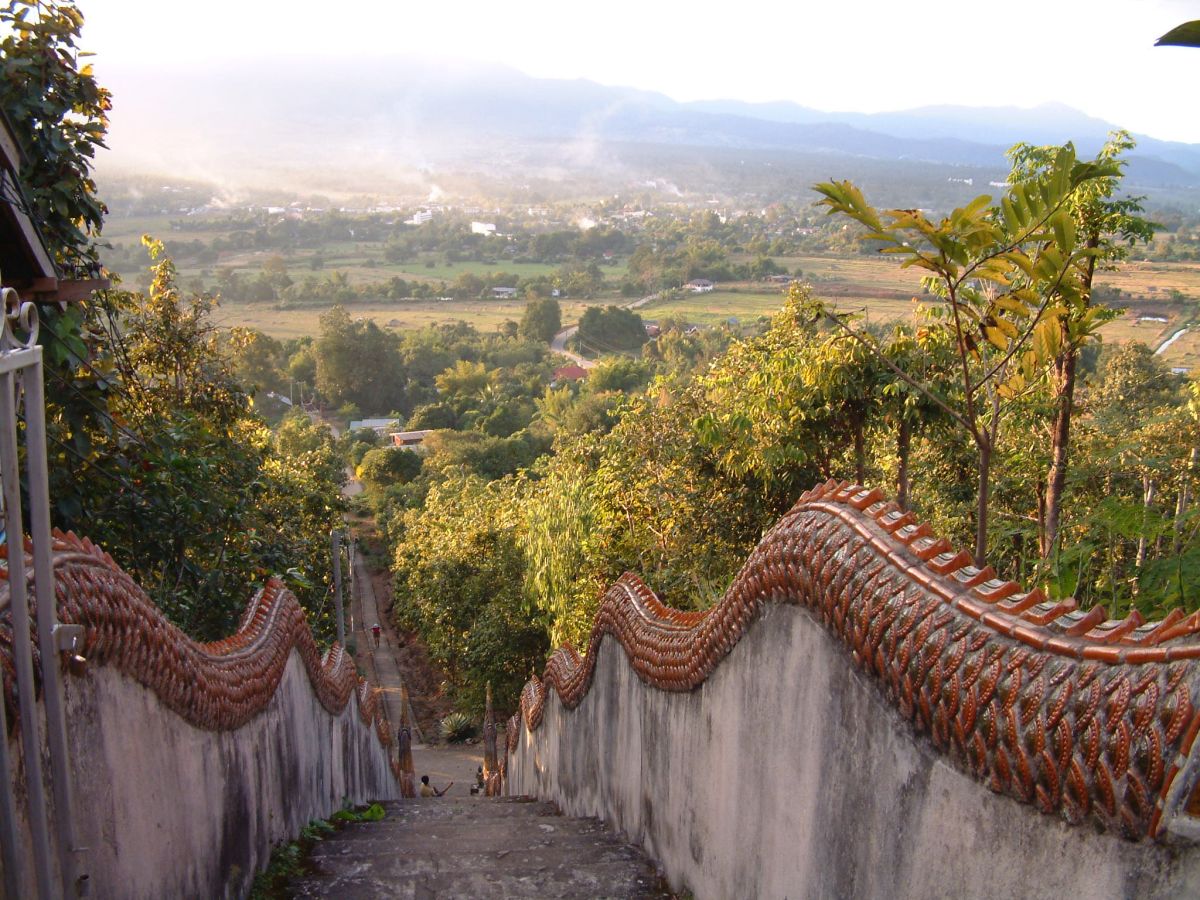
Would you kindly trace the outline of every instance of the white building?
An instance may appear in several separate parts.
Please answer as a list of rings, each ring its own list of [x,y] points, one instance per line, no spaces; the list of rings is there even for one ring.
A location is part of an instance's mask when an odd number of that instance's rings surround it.
[[[362,429],[370,429],[374,431],[379,435],[383,435],[399,427],[399,423],[398,419],[392,418],[371,418],[367,419],[350,421],[348,428],[351,432]]]

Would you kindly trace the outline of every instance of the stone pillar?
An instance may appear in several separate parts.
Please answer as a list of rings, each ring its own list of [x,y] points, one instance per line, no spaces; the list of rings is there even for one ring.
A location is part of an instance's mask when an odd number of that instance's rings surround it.
[[[489,682],[487,686],[483,734],[485,795],[489,797],[499,796],[501,792],[501,778],[497,760],[497,731],[493,712],[491,687]]]
[[[412,731],[409,710],[409,697],[407,687],[401,686],[401,706],[400,723],[398,731],[398,777],[400,784],[401,796],[405,798],[416,798],[415,788],[414,766],[412,754]]]

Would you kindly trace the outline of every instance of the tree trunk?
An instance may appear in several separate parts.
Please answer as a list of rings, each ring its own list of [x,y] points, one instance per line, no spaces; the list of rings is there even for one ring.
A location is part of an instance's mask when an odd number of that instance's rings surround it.
[[[1046,482],[1040,478],[1035,486],[1036,504],[1036,520],[1039,557],[1045,559],[1047,555],[1043,553],[1042,549],[1046,543]]]
[[[1068,463],[1070,428],[1073,409],[1073,396],[1076,378],[1077,350],[1069,344],[1056,362],[1057,377],[1056,382],[1057,392],[1055,416],[1051,438],[1051,462],[1046,484],[1045,511],[1045,525],[1041,538],[1040,554],[1043,560],[1049,559],[1057,546]]]
[[[1183,522],[1190,503],[1191,482],[1200,454],[1200,448],[1194,446],[1190,452],[1188,465],[1180,480],[1174,526],[1173,555],[1178,555],[1181,549]]]
[[[1156,481],[1149,476],[1143,476],[1144,493],[1143,504],[1143,516],[1142,533],[1138,540],[1135,566],[1141,569],[1146,559],[1148,542],[1144,532],[1149,519],[1150,510],[1156,495],[1157,487]]]
[[[1063,350],[1055,360],[1056,409],[1052,433],[1051,463],[1047,477],[1047,483],[1045,527],[1040,548],[1042,559],[1049,559],[1058,542],[1068,462],[1070,431],[1078,354],[1078,348],[1072,343],[1064,323],[1062,330]],[[1096,261],[1096,256],[1090,256],[1087,260],[1081,286],[1081,299],[1084,309],[1089,308]],[[1100,232],[1092,229],[1085,244],[1090,251],[1100,246]]]
[[[974,560],[976,566],[982,568],[986,565],[987,535],[990,481],[990,468],[992,449],[989,441],[978,442],[978,481],[976,534]]]
[[[855,460],[856,482],[861,485],[865,484],[865,438],[863,424],[859,419],[853,422],[853,437]]]
[[[897,483],[897,494],[896,501],[902,509],[907,510],[909,499],[909,462],[912,432],[912,427],[907,419],[901,418],[897,436],[897,454],[898,460]]]

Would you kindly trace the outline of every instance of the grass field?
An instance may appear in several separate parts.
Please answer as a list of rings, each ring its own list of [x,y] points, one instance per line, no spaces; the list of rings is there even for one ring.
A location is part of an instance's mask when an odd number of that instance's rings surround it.
[[[397,330],[411,330],[438,324],[467,321],[483,332],[495,331],[504,320],[519,321],[524,310],[524,301],[391,301],[376,303],[355,303],[347,307],[352,317],[374,320],[381,327]],[[306,306],[280,310],[268,304],[221,304],[214,316],[219,325],[226,327],[240,326],[254,328],[277,338],[284,339],[319,334],[319,317],[329,309],[324,306]],[[577,321],[587,306],[581,302],[562,301],[563,321]]]
[[[764,292],[747,290],[743,291],[715,290],[710,293],[700,294],[687,294],[676,300],[655,300],[641,307],[636,311],[645,319],[654,320],[661,316],[681,317],[691,323],[709,326],[723,324],[733,319],[737,320],[736,324],[748,324],[763,316],[773,315],[783,306],[784,296],[782,291]]]

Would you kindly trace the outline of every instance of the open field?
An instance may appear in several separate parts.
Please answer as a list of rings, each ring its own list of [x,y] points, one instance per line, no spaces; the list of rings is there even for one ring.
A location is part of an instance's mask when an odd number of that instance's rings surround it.
[[[802,270],[804,280],[811,282],[819,295],[830,289],[869,296],[872,291],[885,290],[920,295],[922,270],[912,268],[902,270],[896,262],[881,256],[871,256],[839,258],[803,256],[776,258],[776,262],[791,271]],[[1150,298],[1161,296],[1164,300],[1175,290],[1196,301],[1200,301],[1200,264],[1130,261],[1123,264],[1118,272],[1099,272],[1095,282],[1100,286],[1119,288],[1123,293]]]
[[[1181,327],[1200,320],[1200,264],[1129,261],[1117,272],[1098,273],[1097,284],[1119,289],[1130,310],[1102,329],[1105,340],[1116,342],[1140,340],[1155,348]],[[901,269],[893,259],[877,256],[815,256],[776,257],[774,261],[813,285],[815,293],[845,311],[855,311],[874,322],[912,317],[916,308],[915,299],[933,302],[921,290],[921,269]],[[296,250],[285,257],[292,278],[298,280],[342,272],[353,286],[384,284],[395,276],[410,282],[450,283],[467,272],[486,278],[502,271],[523,279],[553,274],[560,267],[554,264],[468,261],[447,263],[442,254],[424,254],[420,259],[391,264],[383,258],[383,244],[350,240],[330,241],[317,250]],[[734,321],[744,326],[779,310],[784,291],[761,283],[719,284],[717,291],[647,304],[638,310],[649,321],[668,314],[704,326]],[[384,327],[402,330],[463,319],[484,331],[494,330],[505,319],[520,320],[524,301],[382,301],[351,304],[352,315],[371,318]],[[253,326],[279,338],[315,333],[324,307],[308,306],[278,309],[272,305],[230,303],[221,307],[217,315],[223,324]],[[172,231],[169,216],[110,219],[104,236],[111,242],[129,244],[148,232],[171,242],[207,241],[229,232],[222,227]],[[224,250],[215,262],[203,266],[182,256],[179,271],[185,284],[215,288],[217,268],[232,269],[254,277],[276,250]],[[1200,334],[1188,334],[1171,346],[1163,357],[1176,366],[1200,367]],[[625,263],[602,267],[610,288],[590,303],[622,303],[615,286],[626,274]],[[123,259],[127,283],[134,287],[144,281],[144,263]],[[580,301],[563,301],[563,322],[577,321],[586,305]],[[1166,318],[1166,322],[1138,321],[1148,315]]]
[[[721,286],[709,293],[696,294],[688,293],[676,299],[652,301],[637,310],[645,319],[653,320],[661,316],[679,317],[696,324],[719,325],[735,318],[740,325],[750,324],[762,316],[771,316],[783,306],[786,290],[779,288],[766,288],[760,283],[742,283],[728,286]],[[912,294],[888,290],[872,293],[868,287],[837,285],[837,291],[821,290],[821,286],[813,286],[816,294],[831,302],[841,311],[857,313],[869,321],[890,321],[909,318],[918,305],[913,303]]]
[[[380,327],[396,330],[408,330],[463,320],[469,322],[482,332],[495,331],[504,320],[519,321],[524,310],[524,301],[423,301],[385,301],[377,303],[356,303],[346,306],[352,317],[374,320]],[[217,323],[224,327],[240,326],[254,328],[274,337],[284,339],[319,334],[319,317],[328,310],[328,306],[308,306],[279,309],[272,304],[227,304],[218,307],[215,316]],[[577,321],[588,304],[582,302],[562,301],[563,321]]]
[[[783,306],[784,296],[782,291],[763,292],[759,290],[732,291],[728,290],[715,290],[710,293],[698,294],[688,294],[673,300],[654,300],[636,310],[645,319],[652,321],[663,316],[681,318],[691,323],[710,326],[723,324],[735,318],[739,324],[753,323],[759,316],[771,316]]]

